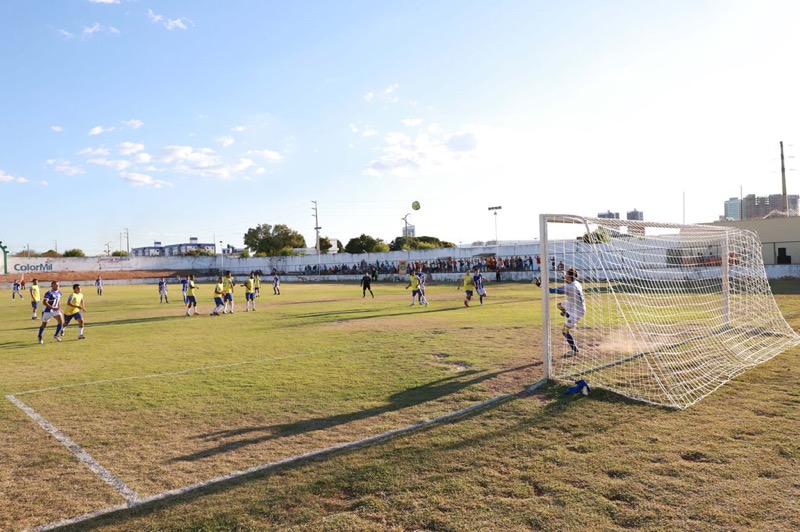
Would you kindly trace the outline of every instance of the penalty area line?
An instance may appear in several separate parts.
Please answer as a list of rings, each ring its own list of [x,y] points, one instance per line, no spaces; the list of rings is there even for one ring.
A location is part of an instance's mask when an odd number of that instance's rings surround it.
[[[402,435],[407,434],[475,412],[492,405],[501,403],[518,396],[518,393],[501,395],[456,411],[431,419],[422,421],[418,423],[352,442],[342,444],[311,452],[293,456],[282,460],[260,465],[212,478],[208,480],[145,497],[141,497],[126,506],[118,505],[98,510],[34,528],[35,532],[52,530],[65,526],[77,524],[102,516],[183,495],[214,485],[311,459],[326,456],[337,452],[354,449],[386,440]],[[547,380],[542,380],[525,389],[524,393],[529,394],[545,384]]]
[[[129,487],[120,479],[104,467],[92,456],[63,432],[39,414],[32,408],[12,395],[5,395],[6,398],[30,417],[42,428],[62,444],[97,476],[111,487],[124,498],[128,506],[136,504],[140,499],[136,492]]]

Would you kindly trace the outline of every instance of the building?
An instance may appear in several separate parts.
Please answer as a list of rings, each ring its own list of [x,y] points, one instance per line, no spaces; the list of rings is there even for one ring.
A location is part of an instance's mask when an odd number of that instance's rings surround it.
[[[172,244],[164,246],[159,242],[154,242],[154,246],[149,246],[131,249],[131,255],[135,257],[154,256],[178,256],[185,255],[193,251],[200,250],[205,250],[216,255],[216,245],[213,243],[199,243],[197,237],[190,237],[189,243]]]
[[[639,211],[636,209],[632,210],[634,211],[628,211],[626,220],[643,221],[643,212]]]
[[[736,221],[741,219],[741,199],[733,197],[724,202],[724,213],[723,220]]]
[[[406,224],[403,229],[402,232],[402,236],[405,237],[415,237],[415,225],[411,224]]]
[[[743,220],[754,219],[763,219],[775,211],[781,212],[785,212],[783,194],[774,194],[767,196],[757,196],[750,194],[741,199],[741,215],[739,219]],[[796,216],[798,211],[799,195],[787,195],[788,210],[790,214]]]
[[[603,219],[619,219],[619,213],[614,213],[609,210],[605,213],[598,213],[597,217]]]

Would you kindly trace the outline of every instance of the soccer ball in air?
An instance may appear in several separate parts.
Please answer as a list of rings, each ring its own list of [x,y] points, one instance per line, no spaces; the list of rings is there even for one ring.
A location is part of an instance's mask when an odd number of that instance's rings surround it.
[[[418,201],[414,201],[413,203],[412,201],[412,209],[415,210],[419,210],[420,208],[420,204]]]

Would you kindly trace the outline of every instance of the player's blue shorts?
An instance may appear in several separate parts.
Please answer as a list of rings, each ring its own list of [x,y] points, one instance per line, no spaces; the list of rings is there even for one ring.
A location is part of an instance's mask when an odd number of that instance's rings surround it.
[[[253,293],[246,293],[245,295],[246,301],[253,301],[254,299],[255,294]]]
[[[64,323],[65,325],[69,324],[72,320],[73,319],[80,321],[82,320],[82,315],[79,311],[78,313],[70,315],[65,315],[64,318]]]
[[[38,308],[39,304],[39,302],[37,301],[33,301],[32,300],[31,305],[34,310]]]
[[[229,292],[224,294],[224,300],[227,301],[233,301],[233,294]]]
[[[473,294],[473,290],[466,290],[466,295],[471,297]]]
[[[421,290],[417,289],[416,290],[412,290],[412,297],[414,296],[421,295]]]
[[[187,301],[187,305],[189,303],[197,305],[196,304],[196,297],[194,296],[188,296],[186,297]]]
[[[218,305],[223,305],[223,299],[220,297],[215,297],[214,300],[215,304]]]

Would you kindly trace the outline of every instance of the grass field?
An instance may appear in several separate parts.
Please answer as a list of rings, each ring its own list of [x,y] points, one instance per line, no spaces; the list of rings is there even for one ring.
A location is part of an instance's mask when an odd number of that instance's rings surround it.
[[[159,304],[155,286],[108,286],[103,297],[87,292],[87,339],[79,341],[72,325],[62,343],[52,341],[53,322],[45,333],[46,345],[36,345],[37,322],[30,320],[29,304],[4,297],[0,305],[6,320],[0,324],[3,394],[24,404],[74,447],[67,448],[9,399],[0,406],[0,530],[22,530],[165,494],[236,472],[357,441],[428,420],[504,394],[516,394],[542,377],[539,296],[528,284],[491,285],[487,305],[465,309],[453,285],[429,286],[430,307],[408,307],[410,295],[400,284],[374,284],[375,298],[363,298],[355,284],[284,284],[281,297],[267,292],[257,300],[258,312],[245,313],[241,294],[234,316],[209,317],[211,285],[200,287],[200,317],[185,317],[175,287],[172,304]],[[790,351],[746,374],[687,411],[679,412],[636,403],[598,390],[587,398],[564,397],[562,387],[550,384],[528,396],[515,396],[460,418],[368,445],[303,459],[85,521],[74,528],[112,530],[251,530],[274,529],[343,530],[512,530],[516,529],[791,530],[800,528],[800,475],[798,350]],[[800,296],[779,294],[777,300],[795,329],[800,329]],[[97,474],[75,456],[76,445],[106,472]]]

